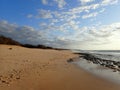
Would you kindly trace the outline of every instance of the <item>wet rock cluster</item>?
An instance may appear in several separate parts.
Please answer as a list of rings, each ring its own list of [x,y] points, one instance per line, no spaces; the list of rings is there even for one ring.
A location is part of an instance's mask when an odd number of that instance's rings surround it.
[[[103,59],[93,56],[95,55],[89,54],[83,53],[85,54],[81,54],[83,55],[79,57],[87,60],[95,64],[98,64],[104,67],[106,67],[114,70],[115,71],[119,71],[120,73],[120,62],[119,61],[115,61]]]

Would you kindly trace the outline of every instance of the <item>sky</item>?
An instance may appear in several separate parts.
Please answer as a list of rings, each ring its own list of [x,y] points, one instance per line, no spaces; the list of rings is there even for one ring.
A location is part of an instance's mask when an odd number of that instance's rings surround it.
[[[35,45],[39,44],[60,48],[74,49],[89,50],[120,50],[120,0],[0,0],[0,35],[4,35],[20,42],[26,44],[26,43]]]

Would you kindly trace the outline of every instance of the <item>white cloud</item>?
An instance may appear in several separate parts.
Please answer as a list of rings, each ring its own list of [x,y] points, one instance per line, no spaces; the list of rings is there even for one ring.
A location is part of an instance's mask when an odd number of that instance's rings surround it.
[[[84,4],[95,1],[93,0],[78,0],[82,3],[80,4]]]
[[[98,14],[98,12],[93,12],[95,13],[86,14],[88,15],[83,15],[82,18],[84,19],[97,16]]]
[[[104,25],[97,27],[87,27],[79,28],[79,30],[75,31],[73,31],[75,32],[69,35],[69,32],[67,37],[67,34],[64,38],[66,41],[66,37],[68,41],[67,41],[69,44],[69,48],[75,48],[76,50],[76,48],[80,49],[78,48],[85,49],[120,49],[120,47],[118,47],[120,45],[119,41],[120,39],[119,35],[120,31],[120,23],[115,23],[108,25]],[[118,46],[115,46],[115,44],[118,45]],[[73,22],[72,24],[74,24]]]
[[[80,5],[80,4],[70,8],[66,9],[63,10],[67,3],[65,0],[51,0],[51,3],[55,4],[55,2],[60,9],[59,10],[58,7],[56,11],[49,9],[50,10],[40,9],[38,10],[38,14],[36,15],[29,14],[27,17],[29,18],[34,17],[40,18],[39,21],[40,19],[39,27],[40,25],[40,30],[37,30],[32,27],[28,26],[20,26],[13,24],[11,24],[6,21],[4,21],[0,22],[0,34],[2,34],[13,38],[19,41],[24,43],[41,44],[46,44],[52,46],[58,47],[73,48],[79,48],[88,49],[97,48],[100,46],[97,44],[102,44],[103,48],[105,44],[106,45],[108,46],[108,42],[111,47],[113,45],[112,40],[114,43],[118,42],[119,39],[118,34],[120,31],[120,23],[114,23],[110,25],[99,25],[92,27],[84,26],[86,27],[80,27],[82,26],[81,24],[85,21],[81,20],[84,19],[89,20],[86,18],[95,19],[93,18],[99,15],[99,14],[104,12],[107,5],[111,5],[116,3],[119,0],[101,0],[98,2],[94,2],[94,0],[78,0],[83,4],[84,2],[84,5]],[[50,0],[42,0],[42,3],[45,5],[51,4],[47,2]],[[44,22],[44,20],[47,20],[47,22]],[[102,48],[101,46],[100,49]]]
[[[59,23],[64,24],[73,20],[79,19],[78,20],[83,18],[84,19],[91,18],[91,17],[95,17],[101,13],[103,13],[105,10],[104,6],[107,6],[104,4],[102,4],[106,2],[108,6],[109,4],[110,6],[110,0],[109,2],[104,0],[105,1],[101,1],[96,3],[92,3],[88,5],[82,5],[81,7],[81,5],[73,7],[64,11],[65,10],[56,11],[50,10],[40,9],[38,10],[38,14],[35,16],[38,18],[46,19],[50,21],[49,24],[54,25]],[[65,0],[51,0],[57,3],[59,8],[63,8],[67,3],[66,4]],[[92,2],[95,0],[79,0],[82,2]],[[95,11],[98,9],[99,9],[99,11]],[[80,20],[79,23],[82,23]],[[114,0],[116,1],[118,0]],[[90,19],[92,20],[94,19]]]
[[[40,27],[43,27],[47,25],[47,23],[43,23],[45,22],[41,23],[40,22]]]
[[[35,17],[39,18],[43,18],[46,19],[54,17],[53,16],[50,10],[39,9],[38,11],[38,15]]]
[[[111,24],[109,25],[104,25],[97,27],[82,27],[84,28],[77,27],[77,23],[74,21],[72,21],[61,26],[47,25],[46,23],[42,23],[39,25],[44,26],[44,29],[42,30],[36,30],[32,27],[28,26],[19,26],[15,24],[11,24],[6,21],[0,21],[0,34],[3,35],[10,37],[14,39],[23,43],[38,44],[43,44],[56,47],[67,48],[74,48],[91,49],[120,49],[120,47],[117,47],[120,45],[119,41],[120,39],[119,35],[120,31],[120,22]],[[73,28],[74,28],[78,29],[72,32],[68,31],[69,32],[63,32],[69,29],[67,29],[68,24]],[[55,34],[58,33],[57,31],[57,29],[59,32],[59,34]],[[114,45],[116,44],[117,46]]]
[[[58,5],[59,8],[63,8],[66,4],[65,0],[54,0]]]
[[[98,14],[103,13],[105,10],[103,7],[100,11],[89,13],[83,15],[82,18],[83,19],[85,19],[98,16]]]
[[[51,6],[52,5],[53,7],[54,3],[53,5],[54,1],[57,5],[57,7],[61,9],[62,8],[67,4],[65,1],[66,0],[52,0],[49,2],[48,3],[49,0],[42,0],[42,4],[46,5],[50,5]]]
[[[28,14],[27,17],[28,18],[32,18],[34,16],[32,14]]]
[[[83,12],[87,12],[85,11],[89,12],[89,10],[94,10],[100,7],[100,5],[98,4],[90,4],[92,5],[82,6],[76,7],[69,10],[70,13],[74,14]]]
[[[22,43],[35,44],[33,45],[39,44],[48,45],[54,47],[60,47],[64,48],[67,47],[67,42],[63,40],[65,39],[60,39],[60,36],[59,39],[57,35],[56,37],[56,31],[55,31],[53,29],[59,29],[58,27],[54,26],[49,26],[48,27],[46,23],[41,23],[40,25],[47,26],[46,28],[43,30],[37,30],[32,27],[28,26],[19,26],[14,24],[8,23],[8,22],[4,20],[5,21],[0,21],[0,35],[4,35],[18,41]],[[52,32],[49,30],[53,30]],[[62,27],[61,28],[62,30]]]
[[[76,20],[76,22],[72,20],[69,22],[68,21],[68,26],[69,24],[70,28],[72,28],[72,30],[79,30],[80,29],[78,24]]]
[[[115,35],[113,34],[117,31],[120,31],[119,26],[120,28],[120,23],[115,23],[108,25],[104,25],[100,27],[100,26],[96,28],[94,27],[89,28],[89,34],[93,35],[94,37],[103,38],[107,38],[113,36]],[[115,38],[114,37],[114,39],[115,39]]]
[[[118,0],[103,0],[102,3],[102,5],[105,5],[114,4],[118,2]]]
[[[48,3],[48,1],[46,0],[41,0],[44,5],[47,5]]]
[[[13,38],[13,39],[23,43],[32,43],[33,44],[44,43],[44,40],[42,36],[43,33],[41,32],[37,32],[33,27],[27,26],[20,26],[13,24],[11,24],[6,21],[0,21],[0,35],[3,35]]]

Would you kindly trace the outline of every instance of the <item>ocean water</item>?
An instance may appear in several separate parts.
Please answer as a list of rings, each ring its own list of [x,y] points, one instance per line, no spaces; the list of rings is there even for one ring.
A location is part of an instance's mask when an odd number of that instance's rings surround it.
[[[120,84],[120,71],[115,71],[112,69],[105,67],[102,66],[98,64],[94,64],[94,63],[87,60],[81,57],[79,57],[78,59],[77,57],[77,62],[73,62],[76,64],[81,68],[82,68],[87,71],[93,74],[106,79],[110,81],[115,83]],[[83,53],[87,53],[97,58],[103,59],[105,60],[116,61],[116,62],[120,61],[120,50],[115,50],[117,51],[113,50],[107,50],[109,51],[105,50],[99,51],[95,50],[91,51],[75,50],[72,52]]]

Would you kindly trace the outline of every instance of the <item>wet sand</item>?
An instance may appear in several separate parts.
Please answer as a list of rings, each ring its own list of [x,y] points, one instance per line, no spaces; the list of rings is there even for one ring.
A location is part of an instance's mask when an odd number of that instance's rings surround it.
[[[112,83],[105,80],[92,75],[85,71],[79,68],[75,65],[66,61],[70,58],[78,57],[77,56],[71,52],[66,50],[62,50],[36,49],[31,49],[18,46],[2,45],[0,45],[0,90],[120,90],[120,86]]]

